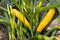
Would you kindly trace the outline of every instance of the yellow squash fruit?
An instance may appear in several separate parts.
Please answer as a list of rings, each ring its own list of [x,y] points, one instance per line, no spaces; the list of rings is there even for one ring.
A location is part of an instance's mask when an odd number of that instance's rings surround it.
[[[16,9],[12,9],[12,13],[21,21],[28,27],[30,26],[30,25],[26,18],[25,19],[25,15],[24,17],[23,14],[17,10]]]
[[[57,39],[55,40],[60,40],[60,36],[55,38]]]
[[[50,8],[52,9],[49,9],[48,13],[46,13],[46,15],[40,23],[37,28],[37,32],[41,32],[46,26],[52,19],[55,13],[55,9],[54,8]]]

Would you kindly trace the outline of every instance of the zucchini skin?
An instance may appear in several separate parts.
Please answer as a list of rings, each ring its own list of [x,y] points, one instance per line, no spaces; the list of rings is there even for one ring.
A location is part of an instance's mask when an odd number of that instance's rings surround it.
[[[23,14],[17,10],[16,9],[12,9],[12,14],[13,14],[21,21],[28,27],[30,26],[30,25],[26,18],[25,19],[25,15],[24,17]]]
[[[55,13],[55,8],[51,8],[51,10],[50,8],[47,14],[46,12],[46,15],[42,20],[38,26],[37,28],[37,32],[41,32],[46,26],[52,19]]]

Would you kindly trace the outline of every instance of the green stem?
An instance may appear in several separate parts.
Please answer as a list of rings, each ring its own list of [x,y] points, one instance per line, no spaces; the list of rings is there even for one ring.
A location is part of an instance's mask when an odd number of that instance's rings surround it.
[[[34,9],[33,5],[33,1],[31,0],[31,6],[30,17],[30,22],[31,26],[30,29],[31,33],[31,37],[33,37],[33,28],[32,30],[33,26],[32,23],[33,25],[33,9]]]
[[[7,11],[7,9],[0,6],[0,10],[1,9],[5,11]]]
[[[41,7],[43,3],[44,0],[40,0],[39,5],[38,3],[37,8]]]
[[[52,5],[44,7],[38,7],[40,8],[36,9],[36,11],[35,15],[39,14],[41,11],[47,10],[51,8],[55,8],[60,7],[60,4],[55,4],[53,5]]]
[[[39,11],[47,10],[51,8],[55,8],[60,7],[60,4],[54,4],[56,5],[52,5],[40,8]]]
[[[12,32],[10,25],[7,25],[8,30],[9,40],[12,40],[12,35],[11,30]]]
[[[20,24],[20,37],[19,35],[20,39],[21,40],[25,39],[23,37],[23,30],[22,26],[23,28],[21,20],[19,24]]]
[[[52,32],[51,36],[55,36],[57,29],[53,32]]]
[[[9,21],[2,19],[0,19],[0,23],[5,23],[9,25],[10,25]]]
[[[53,27],[51,30],[45,33],[46,36],[50,35],[53,31],[57,29],[57,27]]]
[[[21,10],[21,5],[17,5],[19,4],[15,1],[17,0],[12,0],[13,4],[15,4],[18,9]]]
[[[6,19],[6,18],[0,15],[0,19]]]

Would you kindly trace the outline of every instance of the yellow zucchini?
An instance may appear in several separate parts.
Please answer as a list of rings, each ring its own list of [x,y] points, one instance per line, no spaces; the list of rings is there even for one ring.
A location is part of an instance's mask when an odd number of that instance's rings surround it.
[[[37,28],[37,32],[41,32],[46,26],[52,19],[55,13],[55,9],[54,8],[50,8],[52,9],[49,9],[48,13],[46,15],[40,23]]]
[[[60,40],[60,36],[59,36],[55,38],[57,39],[55,40]]]
[[[30,25],[26,18],[25,19],[25,15],[24,17],[23,14],[17,10],[16,9],[12,9],[12,13],[21,21],[28,27],[30,26]]]

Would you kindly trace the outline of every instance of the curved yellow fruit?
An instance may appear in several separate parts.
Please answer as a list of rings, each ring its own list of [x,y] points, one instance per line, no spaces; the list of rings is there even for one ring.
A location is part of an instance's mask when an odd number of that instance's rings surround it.
[[[59,36],[55,38],[57,39],[55,40],[60,40],[60,36]]]
[[[52,19],[55,13],[55,9],[53,8],[51,8],[51,10],[50,8],[48,12],[42,21],[40,23],[37,28],[37,32],[41,32],[46,26]]]
[[[28,27],[30,26],[29,22],[27,20],[23,15],[22,13],[15,9],[12,9],[12,13],[21,21]]]

